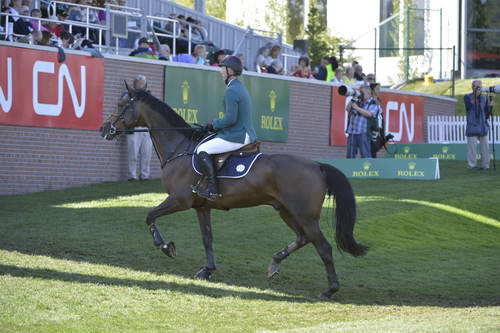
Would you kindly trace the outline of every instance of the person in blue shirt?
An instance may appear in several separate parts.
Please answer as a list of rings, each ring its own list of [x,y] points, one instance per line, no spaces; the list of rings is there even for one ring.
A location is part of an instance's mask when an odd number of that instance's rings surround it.
[[[214,201],[219,195],[216,180],[215,169],[211,154],[219,154],[239,149],[245,145],[257,141],[256,133],[252,123],[252,107],[250,95],[245,87],[239,79],[239,77],[242,73],[243,67],[241,60],[235,56],[229,56],[224,59],[220,65],[220,73],[226,85],[224,97],[224,116],[213,120],[209,122],[206,128],[217,133],[214,138],[202,144],[198,147],[196,152],[203,172],[207,179],[207,186],[206,190],[194,185],[193,190],[198,196]]]
[[[348,135],[347,146],[347,158],[355,158],[359,149],[359,151],[362,158],[367,158],[371,157],[371,151],[369,139],[367,134],[368,132],[368,119],[376,116],[379,109],[378,105],[372,97],[370,87],[364,86],[360,88],[361,93],[360,102],[358,103],[351,100],[347,105],[345,110],[349,112],[348,125],[346,131]]]
[[[472,83],[472,93],[465,95],[464,99],[466,114],[466,131],[468,154],[468,166],[470,169],[489,169],[489,158],[488,135],[489,126],[488,121],[493,103],[489,104],[487,97],[481,94],[482,85],[482,81],[478,80],[474,80]],[[476,165],[477,160],[476,153],[476,149],[478,140],[480,144],[481,156],[481,167],[477,168]]]

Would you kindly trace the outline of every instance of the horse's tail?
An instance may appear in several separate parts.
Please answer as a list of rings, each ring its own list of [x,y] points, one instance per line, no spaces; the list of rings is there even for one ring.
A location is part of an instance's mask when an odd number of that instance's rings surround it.
[[[368,247],[365,246],[356,242],[354,238],[353,233],[356,217],[356,207],[354,194],[351,186],[346,176],[339,170],[331,165],[320,163],[320,168],[326,177],[327,193],[329,196],[333,195],[336,200],[336,225],[335,238],[338,249],[349,253],[356,257],[366,254]]]

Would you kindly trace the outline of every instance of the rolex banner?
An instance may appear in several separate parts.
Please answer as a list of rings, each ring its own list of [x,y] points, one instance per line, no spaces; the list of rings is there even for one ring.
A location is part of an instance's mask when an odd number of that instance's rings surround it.
[[[348,178],[354,178],[392,179],[423,180],[433,180],[440,179],[439,162],[438,158],[420,159],[386,159],[378,158],[376,159],[315,159],[316,161],[334,166],[343,172]]]
[[[388,145],[388,151],[387,156],[399,159],[418,158],[427,158],[434,157],[443,160],[467,160],[467,144],[430,144],[426,143],[424,144],[400,144]],[[498,161],[500,158],[500,145],[495,144],[495,151],[498,152],[495,157]],[[489,149],[491,161],[493,158],[493,147],[490,143]],[[478,144],[476,151],[477,151],[477,159],[481,159],[480,149]]]
[[[223,117],[224,107],[223,103],[225,87],[220,74],[216,71],[166,66],[165,73],[165,102],[169,105],[190,124],[196,123],[204,125],[211,119]],[[289,89],[288,81],[244,75],[240,79],[247,89],[252,99],[253,111],[253,123],[258,139],[262,141],[269,141],[286,142],[288,137]]]

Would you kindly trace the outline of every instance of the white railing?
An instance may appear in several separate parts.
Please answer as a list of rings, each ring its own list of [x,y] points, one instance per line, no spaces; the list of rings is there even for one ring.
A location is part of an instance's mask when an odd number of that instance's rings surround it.
[[[291,54],[283,53],[282,55],[284,59],[284,68],[286,73],[290,72],[289,71],[288,62],[289,57],[291,59],[298,59],[295,61],[293,61],[293,64],[295,64],[297,63],[300,56]]]
[[[467,142],[465,134],[466,126],[466,116],[427,116],[427,123],[428,143],[465,143]],[[496,116],[489,119],[489,142],[500,143],[500,116]],[[494,127],[495,137],[493,138],[491,131],[492,119]]]
[[[99,39],[96,45],[97,45],[99,49],[103,48],[101,43],[103,34],[103,32],[108,29],[104,26],[96,24],[88,24],[83,22],[66,20],[64,21],[42,18],[34,18],[34,17],[19,15],[21,14],[14,15],[7,13],[0,13],[0,16],[5,16],[5,26],[2,27],[4,31],[0,31],[0,35],[20,37],[23,37],[23,35],[18,35],[13,33],[13,23],[9,21],[9,16],[14,16],[20,19],[24,19],[29,20],[36,21],[39,29],[40,30],[42,23],[50,23],[63,24],[69,26],[69,32],[72,33],[73,31],[73,27],[79,27],[86,28],[86,38],[89,39],[89,30],[93,29],[98,31]]]

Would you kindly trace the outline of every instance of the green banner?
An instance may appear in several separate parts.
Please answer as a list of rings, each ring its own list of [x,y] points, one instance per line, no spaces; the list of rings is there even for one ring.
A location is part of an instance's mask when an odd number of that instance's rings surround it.
[[[288,138],[289,93],[289,81],[283,80],[250,76],[243,76],[242,81],[247,88],[252,98],[254,126],[258,137],[261,140],[269,141],[286,142]]]
[[[315,159],[316,161],[332,165],[339,169],[349,178],[362,178],[385,179],[431,180],[440,179],[439,160],[435,158],[425,159],[388,159],[379,158],[375,159]]]
[[[433,157],[445,160],[467,160],[467,144],[432,144],[425,143],[421,144],[398,144],[388,145],[388,156],[399,159],[418,158],[429,158]],[[490,153],[490,159],[493,159],[493,147],[490,143],[489,151]],[[477,146],[477,159],[481,158],[480,150]],[[500,152],[500,145],[495,145],[495,151]],[[497,161],[499,158],[498,154],[496,154]]]
[[[225,86],[219,73],[214,71],[186,68],[165,66],[165,101],[180,115],[189,123],[198,123],[203,125],[214,118],[223,117],[224,106],[223,101]],[[284,80],[243,75],[241,79],[248,90],[252,99],[253,109],[253,123],[258,139],[262,141],[269,141],[286,142],[288,137],[289,91],[289,82]]]

